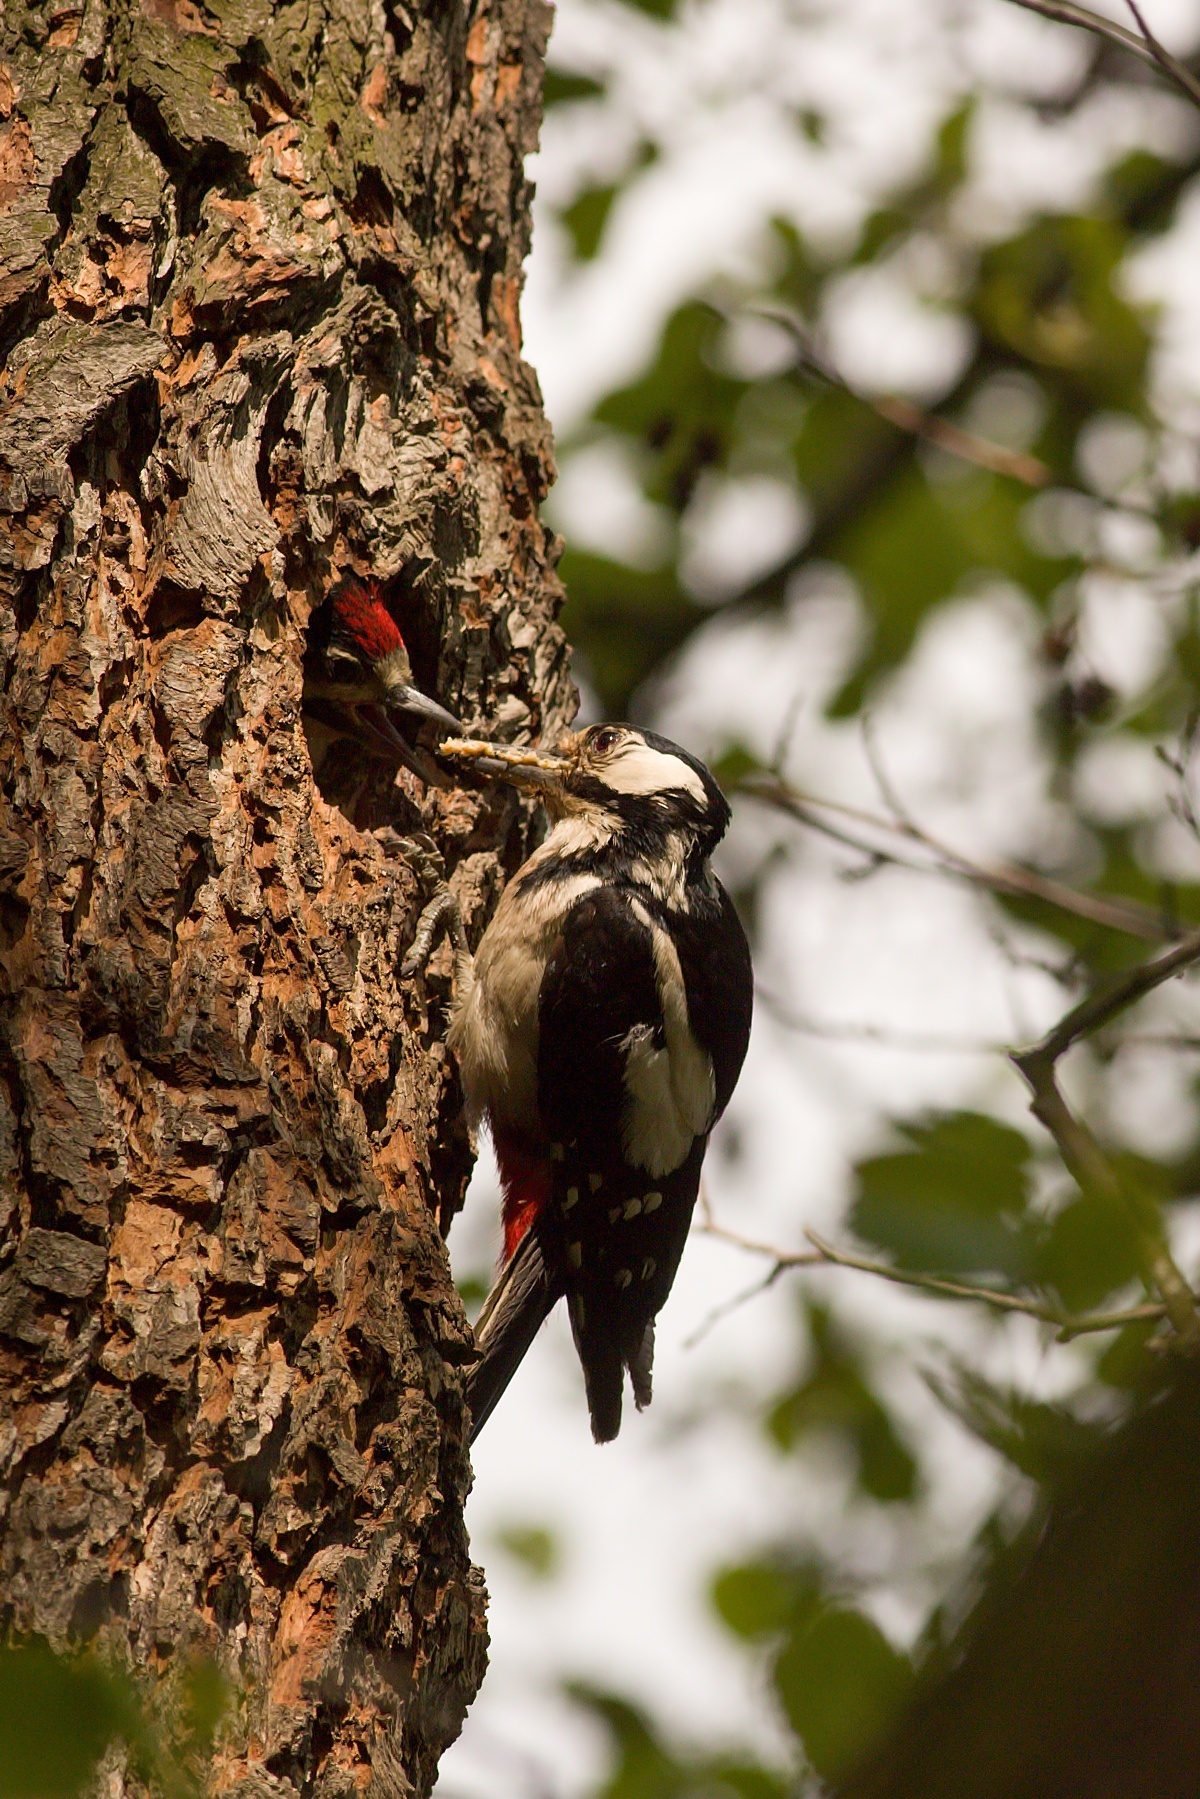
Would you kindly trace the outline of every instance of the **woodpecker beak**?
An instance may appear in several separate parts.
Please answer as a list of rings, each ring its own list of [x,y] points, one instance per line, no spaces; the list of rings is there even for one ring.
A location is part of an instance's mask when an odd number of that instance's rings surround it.
[[[474,767],[481,775],[534,789],[544,796],[561,791],[566,777],[575,764],[570,757],[555,755],[526,747],[500,745],[481,740],[453,739],[442,741],[438,746],[438,754]]]
[[[462,731],[461,721],[451,714],[437,702],[411,685],[404,685],[391,691],[388,696],[388,710],[399,711],[426,720],[440,728],[444,732],[454,734]]]

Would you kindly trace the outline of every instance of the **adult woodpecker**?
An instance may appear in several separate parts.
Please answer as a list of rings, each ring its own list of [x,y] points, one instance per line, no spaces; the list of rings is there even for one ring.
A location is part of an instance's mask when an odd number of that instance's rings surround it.
[[[751,1021],[752,971],[746,938],[731,901],[711,871],[709,857],[728,826],[730,808],[707,767],[676,745],[650,732],[603,724],[570,738],[557,756],[475,742],[443,743],[439,750],[490,775],[535,788],[551,819],[550,833],[507,886],[471,964],[458,920],[459,986],[451,1028],[470,1116],[489,1121],[503,1184],[504,1262],[475,1329],[480,1359],[467,1385],[474,1435],[482,1427],[548,1313],[564,1295],[584,1375],[593,1435],[601,1443],[618,1434],[626,1369],[639,1410],[650,1402],[655,1319],[672,1285],[692,1217],[708,1135],[728,1102],[744,1059]],[[408,964],[433,937],[432,917]]]
[[[412,670],[403,637],[377,582],[350,577],[334,593],[315,626],[304,662],[303,720],[315,766],[319,764],[332,741],[347,737],[376,757],[403,763],[427,780],[437,775],[432,765],[397,728],[396,717],[430,722],[442,732],[461,732],[460,721],[412,684]]]

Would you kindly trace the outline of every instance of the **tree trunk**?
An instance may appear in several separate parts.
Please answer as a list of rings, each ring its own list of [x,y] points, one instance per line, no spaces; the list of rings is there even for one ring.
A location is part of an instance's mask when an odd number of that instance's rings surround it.
[[[519,358],[518,303],[548,6],[541,0],[211,0],[8,0],[0,72],[0,518],[0,650],[6,679],[0,760],[0,1383],[0,1601],[8,1630],[97,1645],[144,1672],[168,1673],[195,1651],[217,1656],[240,1694],[215,1771],[224,1792],[425,1794],[484,1672],[484,1590],[467,1557],[461,1368],[472,1345],[437,1224],[459,1204],[471,1161],[444,1047],[449,960],[405,990],[396,970],[429,889],[429,861],[366,826],[433,838],[476,930],[524,839],[519,809],[378,767],[365,784],[334,757],[317,790],[300,718],[301,664],[309,616],[350,568],[381,577],[407,631],[419,685],[501,735],[557,729],[571,711],[551,542],[537,517],[552,465],[535,380]]]

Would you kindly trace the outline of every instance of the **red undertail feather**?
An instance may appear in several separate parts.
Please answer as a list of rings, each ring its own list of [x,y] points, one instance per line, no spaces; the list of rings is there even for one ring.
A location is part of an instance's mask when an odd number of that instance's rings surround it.
[[[503,1190],[504,1262],[510,1260],[536,1217],[551,1200],[551,1172],[549,1162],[510,1140],[497,1140],[495,1146]]]
[[[383,600],[377,582],[350,581],[333,599],[333,612],[338,623],[370,661],[378,661],[404,646],[400,630]]]

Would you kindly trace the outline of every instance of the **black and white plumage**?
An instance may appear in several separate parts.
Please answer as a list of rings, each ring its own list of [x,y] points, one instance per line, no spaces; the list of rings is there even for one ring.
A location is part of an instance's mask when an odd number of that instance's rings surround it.
[[[747,942],[731,901],[710,870],[709,857],[729,824],[729,807],[707,768],[680,748],[653,733],[602,725],[581,733],[556,757],[484,744],[445,743],[443,754],[472,760],[481,772],[536,787],[553,821],[548,836],[508,885],[470,967],[466,960],[451,1034],[472,1118],[490,1123],[504,1187],[505,1261],[476,1328],[481,1358],[470,1378],[469,1399],[477,1434],[550,1309],[564,1296],[584,1373],[593,1433],[599,1442],[618,1434],[626,1370],[639,1408],[650,1400],[654,1321],[673,1283],[692,1217],[708,1135],[730,1098],[746,1052],[753,982]]]

